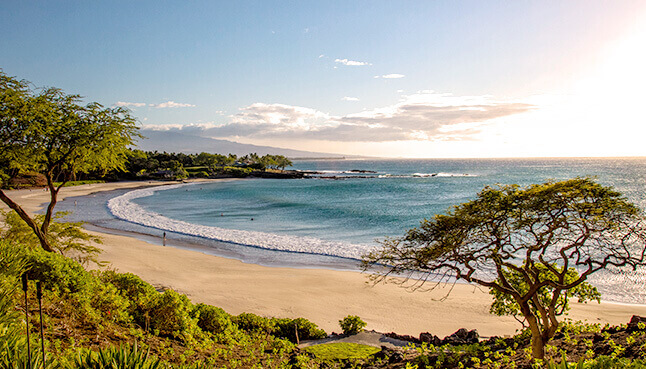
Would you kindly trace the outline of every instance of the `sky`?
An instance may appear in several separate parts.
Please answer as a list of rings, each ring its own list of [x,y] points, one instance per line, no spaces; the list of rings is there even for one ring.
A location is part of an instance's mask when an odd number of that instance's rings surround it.
[[[109,107],[126,106],[145,129],[158,129],[254,144],[320,152],[387,157],[487,157],[646,156],[646,119],[642,113],[646,91],[646,1],[613,0],[421,1],[243,1],[24,1],[0,0],[0,68],[5,74],[31,81],[35,88],[53,86]]]

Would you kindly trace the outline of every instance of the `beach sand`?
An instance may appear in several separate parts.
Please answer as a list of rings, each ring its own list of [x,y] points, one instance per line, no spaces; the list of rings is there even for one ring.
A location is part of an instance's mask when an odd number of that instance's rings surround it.
[[[499,317],[488,314],[491,298],[485,289],[463,284],[456,284],[448,297],[444,299],[451,286],[431,292],[409,292],[393,284],[369,285],[365,275],[358,272],[317,269],[266,267],[183,249],[152,244],[134,237],[89,231],[103,238],[101,259],[111,263],[111,267],[121,272],[134,273],[155,286],[170,288],[187,295],[194,303],[205,303],[220,307],[232,314],[248,312],[264,316],[292,318],[301,317],[311,320],[329,333],[340,330],[338,321],[348,315],[357,315],[368,323],[366,329],[418,336],[420,332],[428,332],[443,337],[461,328],[477,329],[481,336],[496,336],[513,335],[520,326],[512,317]],[[616,324],[627,323],[633,314],[646,316],[646,306],[597,302],[586,304],[572,303],[572,309],[568,317],[575,320]],[[120,182],[63,188],[59,194],[60,198],[85,195],[100,191],[147,186],[150,182]],[[49,194],[42,190],[8,190],[8,196],[32,213],[40,209],[49,199]]]

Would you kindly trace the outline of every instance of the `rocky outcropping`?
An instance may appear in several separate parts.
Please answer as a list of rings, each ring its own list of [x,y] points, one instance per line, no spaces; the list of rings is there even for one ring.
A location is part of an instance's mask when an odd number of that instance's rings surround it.
[[[633,315],[630,321],[627,326],[628,331],[631,332],[642,330],[646,330],[646,317],[639,316],[635,315]]]
[[[399,335],[393,332],[385,334],[386,336],[397,339],[417,344],[425,343],[439,346],[447,344],[454,345],[459,345],[470,344],[479,342],[479,334],[476,329],[469,331],[463,328],[442,339],[437,336],[427,332],[420,333],[419,338],[417,338],[407,335]]]
[[[282,179],[298,179],[307,177],[303,172],[297,171],[286,170],[281,172],[261,171],[252,171],[250,174],[251,177],[267,178]]]
[[[469,331],[463,328],[462,328],[457,331],[451,335],[446,337],[442,340],[442,344],[460,345],[478,343],[479,341],[479,335],[476,329]]]

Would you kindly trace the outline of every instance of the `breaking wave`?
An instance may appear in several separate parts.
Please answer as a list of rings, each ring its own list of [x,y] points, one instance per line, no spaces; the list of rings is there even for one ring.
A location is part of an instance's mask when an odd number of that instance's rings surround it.
[[[313,237],[303,237],[284,235],[280,235],[264,232],[229,229],[195,224],[169,218],[157,213],[147,210],[131,200],[154,195],[158,191],[175,189],[185,184],[152,188],[148,188],[131,191],[109,200],[107,205],[110,212],[117,218],[133,223],[171,232],[225,242],[271,250],[304,253],[358,259],[369,249],[370,245],[359,245],[346,242],[321,240]]]

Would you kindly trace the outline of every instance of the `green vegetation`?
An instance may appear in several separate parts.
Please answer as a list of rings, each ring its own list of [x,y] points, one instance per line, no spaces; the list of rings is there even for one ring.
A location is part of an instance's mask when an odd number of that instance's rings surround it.
[[[219,308],[203,304],[193,305],[186,296],[171,290],[159,292],[152,286],[133,274],[111,271],[87,271],[76,261],[63,255],[44,251],[33,236],[12,212],[5,216],[5,227],[0,245],[0,368],[24,368],[27,364],[25,325],[18,308],[25,305],[19,285],[20,277],[25,272],[31,281],[41,282],[44,290],[43,315],[47,357],[46,368],[160,368],[263,367],[289,367],[288,363],[300,354],[291,341],[297,342],[296,333],[302,339],[324,338],[326,333],[304,318],[290,319],[267,318],[248,313],[232,316]],[[34,309],[37,305],[34,286],[32,282],[28,292],[31,331],[32,367],[42,367],[42,354],[39,350],[38,330],[39,324]],[[61,233],[52,232],[53,245],[75,241],[74,233],[66,240]],[[51,229],[78,227],[54,221]],[[87,250],[76,248],[77,253],[85,254]]]
[[[376,347],[353,343],[330,343],[326,344],[322,344],[311,346],[304,350],[312,354],[316,357],[323,360],[336,360],[359,359],[364,359],[380,351],[380,349]]]
[[[585,282],[588,275],[603,269],[617,267],[636,267],[644,264],[646,229],[642,212],[611,187],[604,187],[587,178],[533,185],[525,188],[513,185],[496,188],[486,187],[478,194],[476,199],[455,207],[445,215],[436,215],[430,220],[423,220],[419,228],[409,230],[404,238],[385,240],[381,249],[364,256],[364,270],[376,265],[387,265],[386,271],[372,277],[376,283],[392,275],[413,277],[407,287],[418,288],[427,280],[441,281],[451,278],[468,281],[492,289],[495,298],[492,313],[522,316],[531,333],[533,358],[544,359],[547,343],[553,338],[559,327],[557,316],[568,309],[568,298],[577,297],[581,301],[598,298],[598,292]]]
[[[80,350],[71,363],[62,365],[64,367],[71,369],[80,368],[103,369],[114,369],[118,368],[129,369],[152,369],[163,368],[163,364],[162,360],[150,356],[148,351],[139,350],[136,343],[130,347],[120,347],[118,348],[112,347],[95,351],[89,350]]]
[[[591,301],[595,300],[600,303],[600,295],[596,288],[586,282],[575,284],[580,277],[575,268],[570,268],[563,274],[563,269],[557,265],[552,265],[552,269],[548,269],[546,266],[539,264],[535,268],[538,272],[538,279],[547,281],[555,279],[558,274],[563,275],[563,284],[573,284],[573,287],[556,295],[557,299],[553,303],[551,300],[554,296],[554,289],[551,285],[546,285],[539,287],[536,293],[536,297],[542,306],[547,306],[554,303],[554,315],[558,317],[569,310],[569,301],[573,298],[577,298],[579,302]],[[494,297],[494,301],[491,306],[490,313],[497,315],[511,315],[525,327],[527,327],[526,320],[520,310],[520,307],[513,297],[496,289],[492,289],[488,292]],[[515,270],[501,272],[505,277],[507,283],[522,294],[526,294],[530,287],[523,277],[521,273]],[[531,304],[532,313],[537,316],[542,313],[538,310],[534,308],[535,304]],[[501,279],[497,279],[496,283],[502,283]],[[556,270],[557,274],[551,273]]]
[[[0,199],[20,216],[38,238],[43,249],[54,252],[47,236],[59,190],[67,182],[75,179],[78,172],[104,174],[111,170],[123,170],[128,148],[138,136],[134,118],[124,108],[106,108],[95,102],[83,106],[79,95],[68,95],[55,88],[32,89],[29,82],[15,79],[0,72],[0,156],[0,188],[4,188],[7,181],[21,173],[36,172],[45,177],[50,199],[42,222],[38,223],[0,189]]]
[[[226,155],[206,153],[195,154],[147,152],[139,150],[133,150],[128,157],[125,171],[116,171],[110,175],[115,179],[183,179],[189,177],[198,178],[221,177],[248,177],[255,171],[282,171],[286,167],[292,165],[291,161],[282,155],[265,155],[261,157],[254,153],[239,157],[233,154]]]
[[[100,251],[93,243],[102,243],[100,238],[92,236],[84,231],[80,222],[67,222],[63,223],[58,221],[67,214],[63,212],[59,212],[53,215],[46,238],[53,250],[76,260],[82,264],[86,264],[90,262],[100,264],[97,258]],[[4,218],[0,232],[0,238],[13,243],[24,245],[30,248],[40,247],[40,241],[36,236],[31,228],[18,216],[16,212],[4,212],[0,210],[0,217]],[[44,215],[36,215],[32,218],[36,224],[41,224],[44,220]]]
[[[359,316],[350,315],[338,321],[342,330],[344,335],[353,335],[358,333],[362,331],[367,325],[367,323],[363,321]]]
[[[58,187],[58,186],[62,185],[64,187],[70,187],[83,185],[105,183],[105,180],[78,180],[78,181],[58,182],[54,182],[54,186]]]

